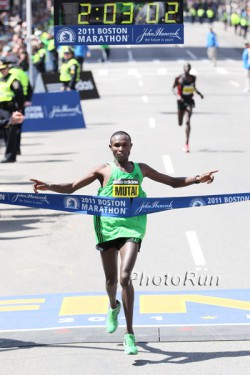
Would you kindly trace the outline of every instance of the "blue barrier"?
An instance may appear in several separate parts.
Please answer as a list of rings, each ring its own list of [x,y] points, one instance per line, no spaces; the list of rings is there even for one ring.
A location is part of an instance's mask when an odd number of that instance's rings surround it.
[[[25,120],[23,124],[22,131],[24,132],[60,130],[84,128],[86,127],[81,107],[79,93],[76,91],[69,91],[71,92],[47,93],[41,93],[33,94],[32,99],[32,105],[25,108]]]

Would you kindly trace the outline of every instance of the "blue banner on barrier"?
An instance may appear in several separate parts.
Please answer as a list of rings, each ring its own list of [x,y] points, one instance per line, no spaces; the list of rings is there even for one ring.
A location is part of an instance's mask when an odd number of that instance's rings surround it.
[[[79,92],[75,91],[69,91],[71,92],[47,93],[41,93],[33,94],[32,99],[32,105],[25,108],[25,120],[23,124],[22,131],[25,132],[59,130],[86,128],[80,102]]]
[[[76,195],[52,194],[17,193],[0,192],[0,204],[6,204],[36,208],[55,210],[99,216],[127,217],[144,215],[174,209],[215,205],[233,203],[246,201],[250,201],[250,193],[244,193],[228,194],[204,196],[170,197],[172,198],[117,198],[96,196]]]

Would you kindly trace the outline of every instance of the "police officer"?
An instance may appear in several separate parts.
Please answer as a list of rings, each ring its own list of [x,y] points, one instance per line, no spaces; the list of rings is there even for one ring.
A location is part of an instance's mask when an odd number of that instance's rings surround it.
[[[20,81],[21,84],[23,89],[23,93],[25,98],[25,102],[29,102],[31,101],[32,93],[32,88],[28,76],[24,71],[18,64],[13,61],[13,63],[9,63],[10,68],[9,73],[14,76],[15,76],[16,79]]]
[[[69,46],[68,48],[64,50],[64,61],[61,67],[60,72],[60,81],[62,82],[62,86],[61,90],[64,91],[68,91],[75,90],[75,86],[76,84],[80,79],[80,65],[76,59],[74,58],[74,54],[73,50]]]
[[[201,6],[197,9],[197,16],[200,23],[202,24],[204,20],[205,13],[205,9]]]
[[[190,9],[189,10],[191,18],[191,22],[192,24],[194,23],[196,19],[197,11],[195,7],[193,6],[195,5],[191,5]]]
[[[215,14],[214,9],[213,11],[212,7],[209,7],[206,11],[206,15],[209,23],[213,23],[214,22]]]
[[[10,64],[6,61],[2,60],[0,63],[0,71],[1,75],[0,82],[0,110],[7,112],[6,116],[10,118],[14,111],[23,109],[25,99],[22,86],[20,82],[14,75],[10,74]],[[19,139],[19,130],[17,126],[11,126],[5,130],[5,145],[6,143],[5,158],[0,163],[8,163],[16,161],[16,156],[18,151]]]
[[[9,59],[10,63],[9,65],[10,67],[9,73],[15,77],[21,84],[23,89],[24,98],[25,102],[24,103],[24,107],[31,104],[30,103],[32,98],[32,94],[33,90],[29,80],[28,76],[24,71],[18,64],[16,59]],[[20,146],[21,142],[21,131],[22,125],[20,122],[20,126],[18,128],[18,140],[17,155],[21,154]],[[23,112],[24,112],[24,108],[18,108]]]
[[[235,34],[237,34],[237,31],[240,24],[240,16],[238,12],[234,11],[233,11],[231,15],[230,22],[231,20],[231,24],[234,28]]]
[[[246,38],[248,30],[249,25],[248,22],[248,15],[246,11],[242,11],[240,18],[240,28],[241,26],[240,35],[244,36],[242,37],[245,38]]]

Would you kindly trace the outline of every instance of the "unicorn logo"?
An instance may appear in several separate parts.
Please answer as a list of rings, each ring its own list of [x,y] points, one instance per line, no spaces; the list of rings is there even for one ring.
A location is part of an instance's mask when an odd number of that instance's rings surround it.
[[[76,35],[74,31],[71,28],[65,27],[59,30],[56,37],[58,43],[74,43],[76,40]]]

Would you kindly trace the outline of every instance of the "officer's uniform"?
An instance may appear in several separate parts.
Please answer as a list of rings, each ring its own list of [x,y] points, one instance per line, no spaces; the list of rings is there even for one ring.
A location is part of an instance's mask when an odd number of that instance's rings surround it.
[[[5,111],[6,116],[10,118],[12,113],[17,110],[22,110],[24,105],[25,98],[24,97],[22,85],[18,79],[8,71],[7,75],[2,74],[0,81],[0,110]],[[5,145],[6,143],[5,158],[0,163],[15,162],[16,160],[16,156],[18,151],[19,139],[18,133],[19,129],[16,125],[5,130]],[[0,73],[2,73],[4,69],[9,69],[9,64],[2,62],[0,65]]]
[[[28,75],[26,74],[20,66],[16,65],[15,65],[10,69],[9,73],[15,77],[21,84],[23,89],[24,98],[25,102],[30,102],[32,98],[32,91],[33,93],[32,87],[30,83]],[[21,132],[22,124],[17,125],[18,131],[18,141],[17,154],[21,154],[20,148],[21,138]],[[19,109],[23,114],[24,112],[24,108],[19,108]]]
[[[60,81],[62,82],[64,91],[71,90],[75,90],[75,86],[76,84],[80,79],[80,65],[76,59],[74,57],[73,52],[74,51],[69,48],[64,51],[64,54],[71,54],[72,58],[68,59],[69,60],[64,59],[64,61],[61,67],[60,72]]]
[[[205,11],[201,6],[200,8],[198,8],[197,12],[197,16],[198,18],[200,23],[203,23],[204,19]]]

